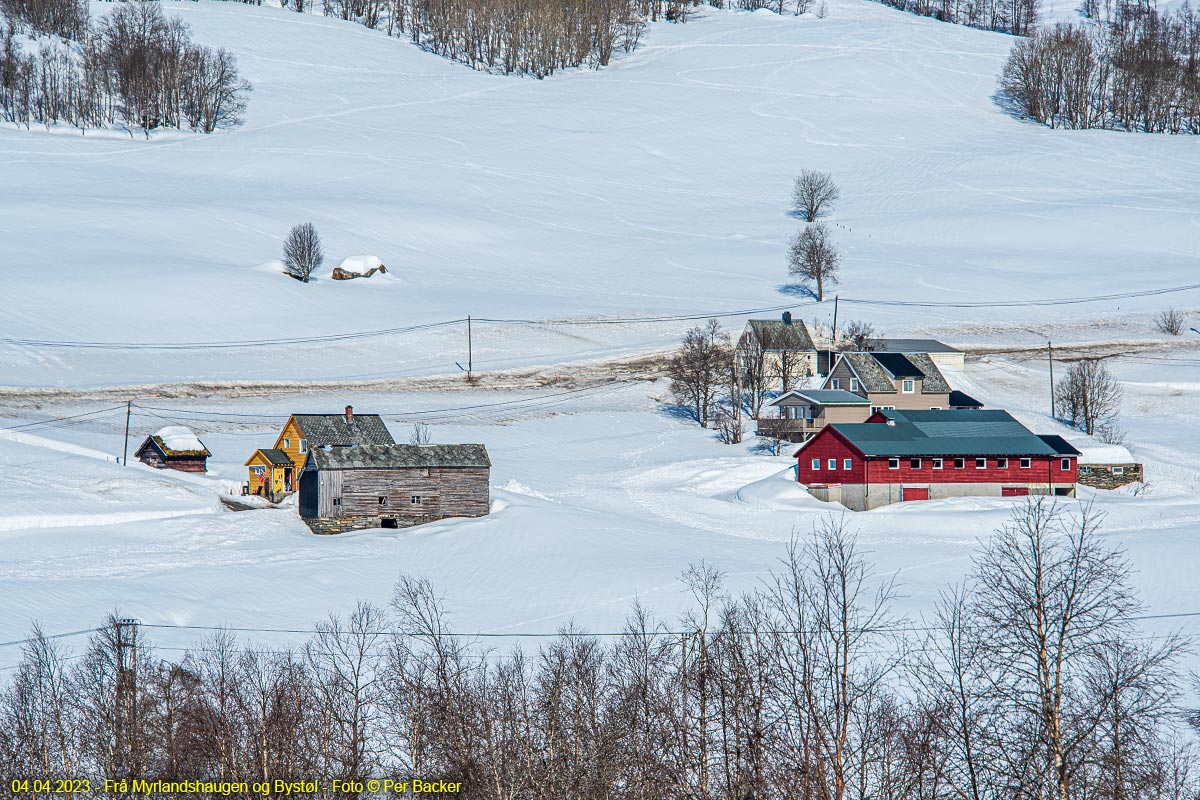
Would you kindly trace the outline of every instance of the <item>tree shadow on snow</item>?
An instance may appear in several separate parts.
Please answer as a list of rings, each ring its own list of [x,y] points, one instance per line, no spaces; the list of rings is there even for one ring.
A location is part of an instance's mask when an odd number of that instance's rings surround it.
[[[777,291],[782,294],[794,297],[798,297],[811,299],[817,301],[817,296],[814,290],[810,287],[799,284],[785,284],[776,287]]]
[[[659,405],[657,412],[673,419],[698,424],[698,420],[692,409],[687,406],[675,404],[665,403]]]

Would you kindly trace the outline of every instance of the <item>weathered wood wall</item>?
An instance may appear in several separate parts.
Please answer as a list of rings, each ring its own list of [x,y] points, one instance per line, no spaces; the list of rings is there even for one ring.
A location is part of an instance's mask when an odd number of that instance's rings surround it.
[[[395,518],[420,517],[439,518],[453,516],[473,517],[487,515],[490,507],[490,471],[486,468],[411,468],[407,469],[375,469],[319,470],[317,485],[318,496],[317,515],[322,518],[357,517]],[[413,502],[413,497],[420,498],[419,502]],[[387,501],[381,505],[380,498]]]

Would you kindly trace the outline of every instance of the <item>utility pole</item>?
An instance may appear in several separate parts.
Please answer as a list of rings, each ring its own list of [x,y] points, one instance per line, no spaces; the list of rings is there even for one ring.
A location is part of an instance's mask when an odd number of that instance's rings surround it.
[[[139,763],[137,719],[137,639],[139,620],[131,618],[122,618],[115,621],[115,643],[116,669],[115,700],[116,712],[114,716],[116,745],[114,765],[118,777],[133,779],[139,770]]]
[[[472,336],[472,322],[471,317],[469,314],[467,319],[468,347],[468,360],[467,379],[470,384],[473,378],[473,359]]]
[[[1050,387],[1050,401],[1051,415],[1052,419],[1056,418],[1056,410],[1054,390],[1053,356],[1052,353],[1052,344],[1049,340],[1047,343],[1047,350],[1049,367]]]
[[[125,427],[124,446],[123,456],[121,462],[123,466],[127,466],[129,432],[130,428],[131,406],[131,400],[127,400],[127,411]]]
[[[839,296],[835,294],[835,303],[832,328],[831,333],[831,346],[836,350],[836,336],[837,326],[838,310]]]

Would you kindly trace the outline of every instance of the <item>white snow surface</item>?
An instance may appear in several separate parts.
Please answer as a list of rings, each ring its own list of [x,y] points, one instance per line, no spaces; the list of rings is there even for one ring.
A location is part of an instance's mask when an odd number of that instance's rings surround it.
[[[1076,448],[1080,450],[1081,454],[1078,460],[1082,464],[1122,464],[1133,463],[1135,460],[1129,450],[1125,446],[1109,444],[1086,444],[1082,445],[1076,444]]]
[[[159,429],[153,435],[159,438],[167,449],[177,451],[197,451],[205,449],[203,444],[192,430],[185,426],[171,425]]]
[[[1199,294],[1047,307],[939,308],[856,306],[846,298],[966,303],[1078,297],[1195,283],[1199,236],[1200,152],[1193,137],[1055,130],[1013,118],[995,101],[997,78],[1013,38],[916,17],[866,0],[831,0],[826,19],[705,9],[685,25],[654,24],[639,49],[600,71],[569,70],[541,81],[479,73],[357,24],[263,6],[167,0],[166,9],[191,24],[198,41],[231,49],[254,89],[243,127],[210,135],[158,131],[150,137],[0,127],[0,256],[7,292],[0,339],[142,343],[265,340],[418,326],[467,317],[527,322],[476,322],[474,368],[485,370],[662,349],[674,344],[690,320],[616,325],[534,324],[545,321],[692,315],[793,304],[802,319],[828,321],[833,311],[788,284],[785,243],[801,224],[789,211],[791,181],[804,168],[828,170],[842,187],[842,199],[826,220],[843,254],[841,319],[869,319],[886,335],[933,334],[955,344],[1006,337],[1031,342],[1102,336],[1104,324],[1152,336],[1150,320],[1165,304],[1195,309]],[[339,379],[454,372],[467,353],[465,324],[364,339],[251,348],[83,350],[0,342],[0,385],[73,387],[186,380]],[[289,227],[311,219],[330,253],[376,253],[404,282],[298,282],[257,266],[277,258]]]

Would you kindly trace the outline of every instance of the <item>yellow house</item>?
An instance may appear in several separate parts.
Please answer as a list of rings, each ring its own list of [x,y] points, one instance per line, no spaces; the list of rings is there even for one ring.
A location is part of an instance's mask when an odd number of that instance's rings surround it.
[[[295,480],[295,466],[286,453],[278,449],[258,449],[245,464],[249,469],[248,488],[249,494],[263,496],[274,502],[294,490]]]
[[[248,493],[265,496],[275,502],[296,490],[300,472],[304,467],[310,448],[324,448],[395,443],[379,415],[354,415],[352,406],[346,406],[343,414],[292,414],[277,437],[274,448],[257,450],[246,463],[249,470]]]

